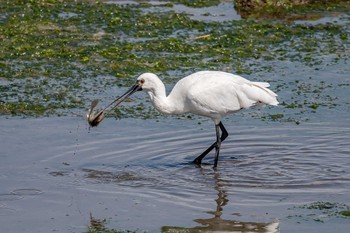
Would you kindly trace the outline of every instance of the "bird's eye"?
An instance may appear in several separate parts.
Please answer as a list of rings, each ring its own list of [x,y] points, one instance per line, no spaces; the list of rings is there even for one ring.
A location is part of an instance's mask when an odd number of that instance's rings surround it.
[[[146,81],[143,79],[141,79],[140,82],[142,84]]]

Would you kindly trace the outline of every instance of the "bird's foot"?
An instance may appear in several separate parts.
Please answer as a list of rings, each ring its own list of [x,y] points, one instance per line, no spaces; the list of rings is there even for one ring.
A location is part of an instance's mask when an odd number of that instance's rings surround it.
[[[202,162],[201,159],[197,158],[195,160],[194,159],[192,163],[194,163],[196,165],[200,166]]]
[[[199,165],[201,164],[201,161],[196,159],[192,161],[194,162],[192,163]]]

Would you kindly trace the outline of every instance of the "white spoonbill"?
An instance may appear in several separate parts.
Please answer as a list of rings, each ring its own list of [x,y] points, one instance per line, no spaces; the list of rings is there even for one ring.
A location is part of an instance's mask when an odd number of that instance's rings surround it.
[[[164,114],[179,114],[190,113],[211,118],[215,122],[216,136],[216,141],[206,150],[195,159],[193,163],[201,164],[202,159],[215,147],[216,152],[215,155],[214,167],[217,167],[221,143],[229,135],[221,121],[224,116],[255,105],[258,103],[273,105],[279,105],[276,98],[277,94],[267,88],[269,84],[265,82],[252,82],[240,76],[229,73],[217,71],[200,71],[185,77],[178,81],[168,96],[166,94],[166,90],[163,83],[156,74],[150,73],[144,73],[138,77],[135,84],[125,93],[97,114],[93,113],[98,101],[94,100],[87,115],[90,126],[96,126],[103,120],[105,111],[110,111],[135,92],[143,90],[148,93],[154,107],[160,112]]]

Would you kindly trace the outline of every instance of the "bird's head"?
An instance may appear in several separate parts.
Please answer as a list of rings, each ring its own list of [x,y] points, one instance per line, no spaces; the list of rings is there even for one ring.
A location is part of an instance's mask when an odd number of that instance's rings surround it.
[[[143,90],[147,92],[154,92],[154,91],[159,85],[163,85],[161,81],[156,74],[150,73],[143,73],[145,74],[141,74],[137,79],[136,84],[140,86],[140,90]]]
[[[136,83],[132,86],[126,92],[111,103],[108,105],[96,115],[94,113],[94,109],[96,106],[98,101],[94,100],[92,104],[87,115],[88,120],[89,124],[93,127],[98,125],[103,119],[104,117],[104,113],[107,112],[107,113],[114,109],[122,102],[130,96],[137,91],[141,91],[143,90],[147,92],[153,92],[161,82],[157,75],[156,75],[152,73],[144,73],[137,78]]]

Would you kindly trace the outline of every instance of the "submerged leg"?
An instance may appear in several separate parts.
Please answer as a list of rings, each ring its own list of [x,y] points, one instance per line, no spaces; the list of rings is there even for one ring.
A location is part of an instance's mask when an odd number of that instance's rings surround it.
[[[219,122],[219,124],[215,126],[216,128],[216,133],[217,139],[215,143],[214,143],[209,147],[193,161],[196,164],[201,164],[203,158],[215,147],[216,147],[216,152],[214,164],[214,167],[218,166],[217,165],[219,153],[221,142],[225,140],[227,138],[228,134],[228,133],[223,124],[221,123],[223,122]],[[220,135],[220,129],[221,131],[221,138]]]
[[[219,155],[219,153],[221,145],[220,130],[218,125],[216,125],[216,135],[217,139],[215,145],[215,153],[214,168],[218,167],[217,166]]]

